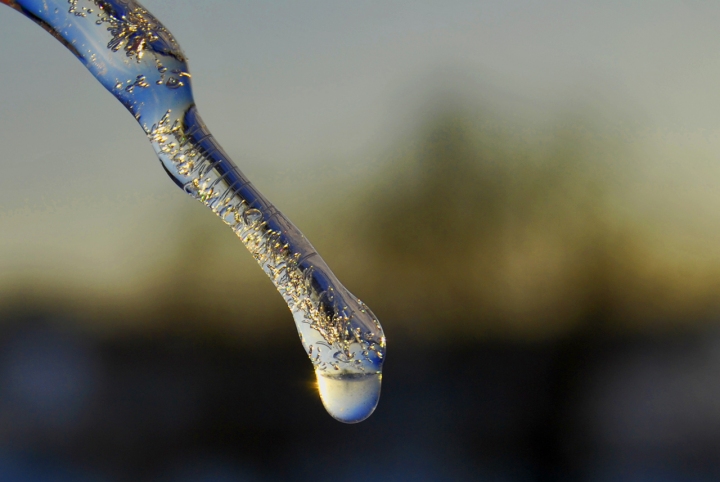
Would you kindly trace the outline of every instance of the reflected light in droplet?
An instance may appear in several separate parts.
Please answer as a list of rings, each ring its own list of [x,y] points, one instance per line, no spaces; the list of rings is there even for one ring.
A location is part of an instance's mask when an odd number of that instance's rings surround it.
[[[341,373],[334,374],[316,370],[318,389],[322,402],[329,414],[337,420],[344,423],[357,423],[363,421],[371,415],[378,404],[381,388],[382,375],[377,373],[366,374],[348,373]]]

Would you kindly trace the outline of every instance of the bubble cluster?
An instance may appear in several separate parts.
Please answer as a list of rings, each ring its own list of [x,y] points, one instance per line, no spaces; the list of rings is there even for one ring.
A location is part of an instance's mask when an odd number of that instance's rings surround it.
[[[341,285],[305,239],[292,239],[292,232],[300,233],[281,213],[256,191],[236,167],[224,171],[226,155],[216,143],[193,106],[183,118],[173,120],[172,111],[167,111],[163,117],[147,131],[149,139],[169,170],[177,173],[176,179],[183,179],[184,190],[212,210],[233,230],[273,282],[293,313],[309,357],[318,371],[375,373],[383,358],[385,341],[379,321],[363,302],[355,298]],[[195,139],[202,139],[205,146],[200,145]]]
[[[160,52],[166,55],[171,55],[182,61],[186,60],[180,47],[172,35],[148,10],[131,0],[118,0],[114,1],[96,0],[82,2],[82,0],[67,0],[70,5],[68,12],[77,17],[87,18],[94,13],[96,17],[95,21],[96,25],[105,27],[110,34],[111,38],[107,44],[107,48],[114,52],[124,50],[126,56],[140,61],[147,51]],[[91,6],[79,5],[90,2]]]
[[[192,96],[190,75],[184,54],[170,32],[146,9],[133,0],[0,0],[23,13],[54,35],[80,59],[97,79],[129,110],[142,126],[169,177],[188,194],[208,207],[232,229],[272,281],[292,312],[301,341],[314,367],[323,404],[332,416],[343,422],[354,423],[367,418],[374,410],[379,398],[386,342],[380,323],[372,311],[341,284],[299,230],[256,189],[230,159],[213,137],[199,115]]]

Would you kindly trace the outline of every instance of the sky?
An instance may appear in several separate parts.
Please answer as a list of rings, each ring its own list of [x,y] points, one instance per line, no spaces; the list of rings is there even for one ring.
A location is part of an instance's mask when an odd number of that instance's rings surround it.
[[[331,171],[368,180],[393,144],[410,135],[438,99],[448,95],[504,112],[523,125],[551,125],[568,112],[589,111],[626,131],[639,160],[623,201],[630,215],[652,217],[709,245],[718,244],[717,215],[720,199],[714,179],[720,179],[720,30],[720,4],[706,0],[668,1],[397,0],[340,2],[327,0],[313,1],[146,0],[143,4],[172,31],[189,58],[195,96],[205,122],[242,170],[292,219],[308,218],[310,204],[295,201],[304,187],[332,181]],[[0,97],[0,287],[27,276],[70,283],[82,289],[104,286],[127,290],[158,259],[169,256],[167,246],[183,231],[183,217],[203,211],[167,179],[136,122],[54,38],[11,9],[0,9]]]

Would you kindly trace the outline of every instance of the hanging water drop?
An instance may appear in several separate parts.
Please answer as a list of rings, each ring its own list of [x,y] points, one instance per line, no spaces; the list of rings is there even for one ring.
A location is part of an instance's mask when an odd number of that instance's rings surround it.
[[[151,14],[135,0],[0,0],[26,15],[49,31],[79,58],[90,72],[126,107],[142,126],[166,172],[179,187],[204,204],[230,226],[272,281],[292,312],[300,339],[314,368],[320,397],[327,411],[340,422],[357,423],[371,415],[379,400],[386,343],[380,323],[370,309],[342,285],[300,231],[255,188],[224,152],[202,121],[194,102],[186,58],[172,34]],[[74,45],[91,46],[97,50],[81,56]]]
[[[346,423],[355,423],[363,421],[371,415],[377,405],[380,394],[382,375],[377,373],[363,374],[348,372],[328,373],[327,371],[317,370],[316,374],[319,393],[322,401],[329,414],[339,421]]]

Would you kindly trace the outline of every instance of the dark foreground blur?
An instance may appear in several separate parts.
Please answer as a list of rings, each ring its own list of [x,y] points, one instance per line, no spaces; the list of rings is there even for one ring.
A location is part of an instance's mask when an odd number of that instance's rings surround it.
[[[0,480],[65,481],[145,481],[362,480],[615,481],[656,481],[717,480],[720,475],[720,334],[652,337],[608,337],[589,332],[545,343],[489,342],[425,345],[396,343],[386,369],[381,403],[373,417],[356,426],[341,425],[326,414],[313,388],[312,372],[291,330],[271,347],[245,345],[242,339],[202,337],[166,333],[101,340],[66,331],[55,317],[19,315],[3,330],[0,372]]]
[[[268,282],[253,277],[222,256],[213,236],[224,227],[188,229],[178,244],[176,262],[160,268],[145,282],[147,297],[104,301],[30,283],[3,297],[0,319],[0,481],[205,481],[304,480],[635,481],[707,481],[720,479],[720,337],[717,262],[688,264],[650,246],[652,227],[617,214],[624,176],[623,140],[574,120],[550,133],[518,133],[474,115],[449,111],[434,116],[418,138],[393,153],[383,173],[356,191],[329,186],[324,201],[308,234],[348,286],[370,304],[385,326],[389,344],[380,406],[370,419],[353,427],[340,424],[326,414],[315,391],[312,369],[297,339],[290,316]],[[234,250],[241,251],[240,242],[227,236]]]

